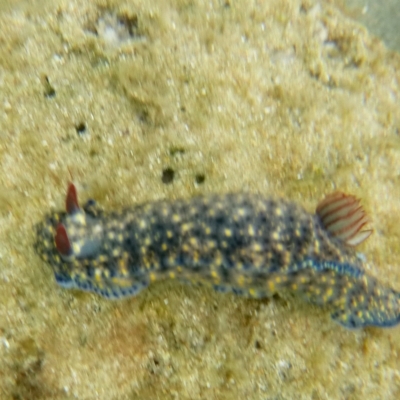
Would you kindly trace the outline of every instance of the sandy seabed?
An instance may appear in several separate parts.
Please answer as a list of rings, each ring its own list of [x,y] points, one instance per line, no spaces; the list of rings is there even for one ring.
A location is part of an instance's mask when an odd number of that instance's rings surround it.
[[[397,219],[400,212],[400,55],[390,52],[362,27],[343,15],[331,2],[309,0],[231,1],[172,0],[144,1],[60,1],[0,2],[0,340],[0,399],[110,399],[266,399],[400,399],[400,328],[347,331],[331,321],[327,312],[287,296],[261,301],[244,299],[170,281],[156,284],[133,299],[111,302],[90,294],[64,290],[55,284],[51,269],[33,252],[34,226],[50,209],[63,207],[67,181],[74,179],[82,199],[94,198],[108,210],[163,198],[189,197],[199,193],[249,191],[290,198],[311,211],[325,194],[337,189],[359,196],[371,217],[374,234],[361,249],[371,264],[369,273],[400,291],[400,226]]]

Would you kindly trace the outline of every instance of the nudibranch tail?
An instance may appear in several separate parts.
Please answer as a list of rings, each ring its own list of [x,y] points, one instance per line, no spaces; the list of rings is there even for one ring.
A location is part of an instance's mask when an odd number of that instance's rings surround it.
[[[332,319],[344,327],[350,329],[362,328],[367,326],[388,327],[396,325],[400,322],[400,294],[392,289],[381,285],[375,278],[356,270],[350,271],[338,264],[324,267],[324,261],[317,272],[314,268],[301,270],[298,278],[306,283],[298,294],[311,303],[322,306],[327,306],[330,310]],[[339,269],[343,269],[343,273],[338,274]]]
[[[331,315],[332,319],[348,329],[362,328],[368,326],[373,326],[385,328],[392,327],[400,323],[400,294],[390,288],[383,287],[373,277],[364,277],[364,284],[359,282],[353,286],[353,290],[347,296],[347,301],[341,303],[335,304]]]
[[[371,234],[373,230],[362,230],[369,221],[367,214],[360,204],[360,200],[354,196],[345,194],[341,192],[335,192],[325,197],[318,205],[316,209],[316,213],[326,231],[346,244],[350,246],[357,246],[367,239]]]

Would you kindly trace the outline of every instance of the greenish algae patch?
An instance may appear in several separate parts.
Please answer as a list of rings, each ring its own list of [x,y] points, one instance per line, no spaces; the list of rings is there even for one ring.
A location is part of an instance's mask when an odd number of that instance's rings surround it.
[[[67,180],[74,179],[83,199],[93,197],[109,209],[162,198],[190,197],[195,194],[246,190],[295,199],[311,211],[324,194],[339,189],[359,196],[371,215],[375,232],[362,250],[374,266],[370,273],[399,290],[398,246],[400,233],[395,220],[399,207],[399,57],[326,2],[311,1],[136,1],[42,2],[40,7],[22,3],[1,8],[0,83],[1,87],[0,150],[2,192],[0,196],[0,340],[0,391],[6,398],[21,399],[238,399],[334,399],[399,398],[400,388],[397,354],[400,349],[400,329],[347,331],[333,324],[326,313],[286,295],[263,301],[249,300],[170,282],[158,284],[128,301],[110,302],[91,295],[65,291],[56,286],[51,271],[33,251],[33,225],[51,208],[62,208]]]

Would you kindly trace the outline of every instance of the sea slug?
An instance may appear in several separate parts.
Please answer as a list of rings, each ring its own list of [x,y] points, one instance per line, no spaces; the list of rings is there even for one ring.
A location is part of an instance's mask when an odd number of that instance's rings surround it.
[[[347,328],[358,328],[370,325],[382,327],[394,326],[400,322],[400,294],[392,289],[381,285],[376,278],[367,274],[363,261],[352,248],[366,239],[372,231],[363,229],[368,220],[356,197],[337,192],[326,197],[318,206],[315,214],[308,213],[300,205],[281,199],[268,198],[257,194],[232,194],[200,196],[187,200],[161,201],[139,205],[118,211],[104,212],[92,199],[80,208],[75,186],[70,183],[66,199],[66,212],[54,212],[36,227],[37,238],[34,246],[43,259],[51,265],[57,282],[64,287],[92,291],[110,299],[135,295],[154,281],[167,278],[212,286],[215,290],[258,298],[269,296],[281,291],[290,291],[312,303],[327,307],[335,321]]]

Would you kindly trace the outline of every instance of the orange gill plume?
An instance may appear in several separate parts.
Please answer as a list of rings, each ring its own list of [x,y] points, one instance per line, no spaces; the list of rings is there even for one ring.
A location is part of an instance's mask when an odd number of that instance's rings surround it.
[[[357,246],[366,240],[372,234],[372,229],[362,230],[369,221],[367,214],[360,204],[360,200],[354,196],[339,192],[335,192],[326,196],[318,205],[316,209],[316,213],[325,229],[330,235],[339,239],[348,246]]]

